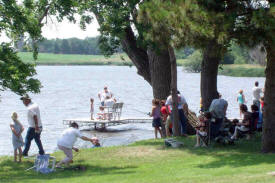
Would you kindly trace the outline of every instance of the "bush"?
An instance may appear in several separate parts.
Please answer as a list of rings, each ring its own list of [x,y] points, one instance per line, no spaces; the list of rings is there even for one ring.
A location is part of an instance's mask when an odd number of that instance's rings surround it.
[[[201,72],[201,68],[202,56],[201,52],[198,50],[196,51],[191,55],[187,57],[188,58],[184,60],[183,64],[184,70],[188,71],[189,72]]]

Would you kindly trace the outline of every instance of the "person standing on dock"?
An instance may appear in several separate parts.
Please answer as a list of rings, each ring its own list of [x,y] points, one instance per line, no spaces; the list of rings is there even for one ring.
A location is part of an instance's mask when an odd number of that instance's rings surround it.
[[[108,95],[111,99],[113,96],[113,94],[110,90],[109,91],[107,86],[104,86],[104,90],[98,93],[98,96],[100,100],[101,104],[101,106],[104,106],[104,103]]]
[[[44,151],[40,137],[42,130],[42,125],[41,121],[40,114],[39,106],[35,103],[32,102],[30,97],[27,95],[24,96],[20,98],[25,106],[26,106],[28,110],[27,114],[28,118],[28,122],[29,126],[25,140],[25,146],[23,152],[23,156],[28,156],[28,152],[31,145],[31,141],[34,139],[39,149],[39,154],[42,155],[44,154]]]

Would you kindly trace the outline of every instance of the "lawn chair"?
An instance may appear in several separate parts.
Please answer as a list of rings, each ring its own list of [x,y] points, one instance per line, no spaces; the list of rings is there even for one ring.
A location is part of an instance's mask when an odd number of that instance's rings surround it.
[[[42,155],[37,155],[35,159],[34,166],[27,169],[25,170],[28,171],[32,169],[34,169],[38,172],[45,174],[49,173],[54,171],[55,166],[56,158],[49,155],[49,154],[46,154]],[[50,163],[51,161],[52,165],[51,168],[49,168]]]
[[[203,145],[208,146],[210,145],[210,131],[211,127],[210,129],[211,122],[207,121],[205,121],[206,134],[208,135],[204,136],[203,136],[199,134],[198,134],[200,139],[203,143]]]

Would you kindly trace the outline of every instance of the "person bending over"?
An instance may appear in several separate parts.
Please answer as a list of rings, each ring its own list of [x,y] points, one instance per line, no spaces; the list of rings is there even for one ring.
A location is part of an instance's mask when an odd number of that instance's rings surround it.
[[[77,148],[73,147],[75,142],[76,142],[77,138],[80,138],[85,141],[89,141],[93,143],[94,140],[87,137],[83,136],[78,128],[78,124],[74,122],[72,123],[71,123],[69,128],[64,130],[62,133],[61,137],[58,140],[57,145],[60,150],[63,151],[66,156],[63,160],[58,163],[56,167],[61,167],[62,164],[68,165],[71,163],[73,163],[73,154],[72,150],[73,150],[77,152],[80,150]]]

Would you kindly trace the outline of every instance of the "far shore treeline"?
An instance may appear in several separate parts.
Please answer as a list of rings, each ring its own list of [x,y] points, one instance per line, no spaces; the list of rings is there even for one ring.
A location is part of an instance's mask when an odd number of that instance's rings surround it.
[[[44,39],[38,43],[38,52],[41,53],[66,54],[93,55],[102,55],[105,53],[102,50],[100,42],[100,36],[95,37],[87,37],[84,39],[75,38],[61,39]],[[223,64],[253,64],[260,65],[264,66],[266,62],[265,53],[261,51],[262,47],[259,46],[252,49],[251,48],[243,47],[235,43],[232,43],[228,52],[226,53],[221,62]],[[200,67],[202,59],[202,55],[199,50],[197,50],[191,47],[185,47],[176,51],[176,59],[184,59],[184,65],[188,71],[195,72],[200,72],[201,68]],[[17,45],[19,52],[27,52],[31,51],[31,45],[26,45],[20,40]],[[116,51],[116,53],[120,54],[124,52],[120,46]],[[80,62],[79,64],[84,64]]]

